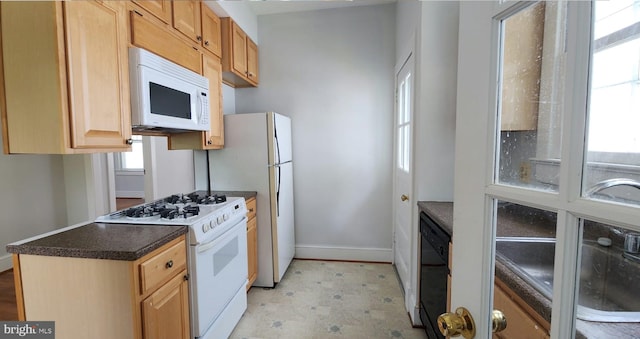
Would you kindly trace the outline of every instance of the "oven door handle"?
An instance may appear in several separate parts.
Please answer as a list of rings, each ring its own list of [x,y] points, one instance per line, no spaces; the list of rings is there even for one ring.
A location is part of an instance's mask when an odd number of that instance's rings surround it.
[[[240,221],[231,227],[224,233],[218,237],[208,242],[200,244],[196,246],[197,253],[202,253],[217,245],[231,237],[235,234],[234,230],[238,225],[243,223],[246,224],[247,218],[245,215]],[[241,230],[245,231],[246,227]]]

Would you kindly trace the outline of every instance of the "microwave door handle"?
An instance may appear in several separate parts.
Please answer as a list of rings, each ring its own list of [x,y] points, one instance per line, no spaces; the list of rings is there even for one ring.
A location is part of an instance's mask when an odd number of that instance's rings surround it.
[[[197,118],[196,123],[198,123],[201,121],[202,117],[203,110],[201,97],[196,92],[196,120]]]

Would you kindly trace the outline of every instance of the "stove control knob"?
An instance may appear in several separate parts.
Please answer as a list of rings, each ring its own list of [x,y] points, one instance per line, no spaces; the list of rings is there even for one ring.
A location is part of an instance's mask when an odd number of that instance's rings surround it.
[[[223,218],[226,222],[229,218],[229,215],[230,214],[226,213],[223,215]]]
[[[217,224],[215,219],[214,219],[210,221],[210,228],[213,229]]]
[[[210,227],[209,224],[205,223],[202,226],[202,230],[205,234],[208,230],[209,232]]]
[[[217,221],[218,224],[220,224],[224,222],[224,219],[222,215],[220,216],[218,216]]]

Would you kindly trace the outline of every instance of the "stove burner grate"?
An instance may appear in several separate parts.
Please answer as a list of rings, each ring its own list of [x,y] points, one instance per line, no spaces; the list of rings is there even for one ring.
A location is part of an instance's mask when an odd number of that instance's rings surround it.
[[[159,214],[160,212],[159,208],[155,205],[142,205],[144,206],[133,207],[126,210],[125,209],[125,214],[127,217],[134,218],[140,218],[151,217]]]
[[[183,218],[187,219],[187,218],[196,216],[199,214],[200,210],[199,206],[193,205],[186,205],[188,206],[180,207],[176,206],[170,207],[165,208],[164,210],[160,211],[161,218],[166,219],[170,219],[168,220],[179,218]]]

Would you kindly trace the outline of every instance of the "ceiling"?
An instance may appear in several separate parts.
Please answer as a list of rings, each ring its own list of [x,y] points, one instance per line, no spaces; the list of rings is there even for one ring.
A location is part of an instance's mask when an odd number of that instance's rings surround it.
[[[282,13],[293,12],[306,11],[324,9],[349,7],[358,6],[374,5],[391,3],[395,3],[397,0],[324,0],[320,1],[316,0],[298,0],[294,1],[272,0],[253,0],[248,2],[250,7],[256,15],[262,15]]]

